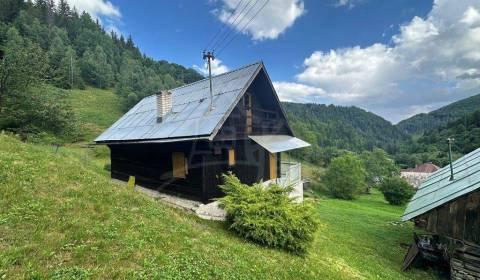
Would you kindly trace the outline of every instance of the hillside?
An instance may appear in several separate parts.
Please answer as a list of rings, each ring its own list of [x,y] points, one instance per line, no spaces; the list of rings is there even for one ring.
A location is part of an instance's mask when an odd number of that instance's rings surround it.
[[[421,134],[426,131],[434,129],[456,120],[465,116],[466,113],[470,113],[480,108],[480,94],[454,102],[441,108],[428,113],[418,114],[400,122],[396,126],[403,131],[410,134]]]
[[[90,87],[84,90],[73,90],[68,93],[68,101],[77,119],[80,126],[82,140],[91,142],[106,129],[123,115],[123,107],[121,98],[111,90],[104,90]]]
[[[338,154],[339,150],[348,150],[358,152],[365,150],[370,150],[376,147],[382,148],[390,153],[395,153],[400,142],[408,141],[409,137],[394,126],[389,122],[379,116],[356,107],[346,107],[330,105],[314,104],[301,104],[284,102],[282,104],[287,113],[289,121],[292,126],[295,133],[301,138],[312,144],[312,148],[297,152],[299,156],[312,162],[323,164],[328,164],[330,158]]]
[[[197,71],[163,60],[157,61],[141,53],[131,37],[126,38],[114,32],[107,33],[101,23],[86,12],[79,13],[64,0],[54,1],[39,0],[33,1],[1,0],[0,5],[0,129],[21,134],[22,139],[34,139],[35,141],[66,142],[79,141],[77,126],[70,107],[66,105],[69,94],[59,89],[73,89],[98,88],[112,90],[117,96],[114,107],[125,111],[144,97],[160,90],[174,88],[203,78]]]
[[[451,138],[455,139],[452,146],[452,151],[454,159],[458,158],[463,155],[468,153],[480,147],[480,109],[466,115],[455,121],[446,124],[434,129],[427,131],[420,137],[416,141],[415,145],[410,146],[409,153],[409,157],[424,158],[423,162],[432,162],[440,166],[444,166],[448,164],[448,146],[446,140],[447,138]]]
[[[322,224],[317,234],[310,254],[305,259],[281,251],[263,248],[236,237],[227,231],[223,223],[204,221],[182,211],[171,208],[158,201],[152,200],[111,181],[106,172],[92,161],[93,154],[64,147],[55,153],[55,147],[26,144],[11,136],[0,134],[0,269],[0,279],[44,279],[110,279],[114,278],[157,279],[381,279],[434,279],[434,275],[422,270],[413,270],[402,274],[399,269],[405,250],[399,243],[411,241],[411,225],[395,225],[391,223],[400,217],[403,208],[388,205],[378,193],[364,196],[353,202],[324,198],[316,204]]]

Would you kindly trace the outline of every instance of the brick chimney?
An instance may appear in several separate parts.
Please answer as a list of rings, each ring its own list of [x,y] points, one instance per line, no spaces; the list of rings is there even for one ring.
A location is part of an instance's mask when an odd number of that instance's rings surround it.
[[[157,115],[157,123],[161,123],[164,119],[167,114],[172,111],[172,96],[171,92],[167,91],[161,91],[156,94]]]

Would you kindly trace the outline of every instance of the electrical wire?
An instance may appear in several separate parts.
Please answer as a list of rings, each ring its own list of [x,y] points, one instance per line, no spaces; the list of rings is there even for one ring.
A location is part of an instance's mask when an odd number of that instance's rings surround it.
[[[232,18],[235,14],[237,10],[240,6],[244,0],[239,0],[231,15],[230,16],[227,21],[223,22],[221,28],[219,28],[215,34],[210,40],[205,47],[204,50],[207,50],[210,45],[214,42],[218,35],[222,33],[225,29],[227,26],[227,24],[226,23],[231,21]]]
[[[233,21],[228,23],[231,25],[231,29],[230,29],[219,37],[219,39],[213,44],[212,49],[213,50],[214,50],[225,41],[226,38],[230,36],[231,33],[235,31],[235,28],[237,28],[239,24],[240,24],[251,9],[254,5],[255,6],[258,1],[259,0],[255,0],[254,2],[250,1],[246,3],[243,7],[237,14]],[[248,10],[245,14],[243,13],[247,7],[250,7]],[[255,3],[252,6],[251,3]],[[238,22],[237,24],[237,20],[239,20]]]
[[[237,25],[233,26],[232,27],[231,32],[217,45],[215,49],[219,49],[223,46],[225,42],[228,42],[230,38],[235,37],[238,32],[238,31],[242,29],[241,26],[244,22],[244,20],[249,18],[250,12],[254,11],[254,9],[253,8],[260,2],[257,0],[246,12],[242,18],[238,23]],[[249,19],[251,20],[253,17]]]
[[[255,18],[264,8],[267,4],[268,4],[269,0],[266,0],[264,4],[262,6],[254,15],[246,25],[242,28],[240,32],[238,32],[218,51],[217,55],[221,54],[226,48],[236,37],[239,33],[243,33],[243,32]]]

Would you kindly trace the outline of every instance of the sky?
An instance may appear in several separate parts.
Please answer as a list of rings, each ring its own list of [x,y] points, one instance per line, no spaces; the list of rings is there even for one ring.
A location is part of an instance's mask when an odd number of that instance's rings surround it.
[[[70,4],[88,12],[100,20],[105,29],[112,30],[125,36],[131,35],[143,53],[158,60],[162,59],[196,69],[201,73],[206,73],[202,53],[204,49],[215,50],[216,58],[213,62],[213,74],[219,74],[262,59],[282,101],[323,103],[348,106],[353,105],[375,113],[394,123],[418,113],[427,112],[463,98],[480,93],[480,0],[250,0],[133,1],[129,0],[69,0]]]

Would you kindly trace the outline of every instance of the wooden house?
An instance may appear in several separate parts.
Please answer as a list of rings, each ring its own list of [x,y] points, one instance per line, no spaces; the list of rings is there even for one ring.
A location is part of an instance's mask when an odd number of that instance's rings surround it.
[[[167,91],[163,91],[143,99],[96,139],[95,143],[108,145],[111,152],[111,177],[122,180],[128,180],[129,176],[135,176],[137,184],[166,192],[170,192],[205,202],[211,199],[223,195],[218,185],[222,183],[221,174],[231,170],[242,182],[249,184],[261,181],[275,180],[282,176],[281,152],[309,146],[309,144],[295,137],[289,125],[274,88],[263,64],[258,62],[212,78],[212,99],[210,93],[209,80],[205,79],[200,81]]]
[[[427,246],[432,253],[442,257],[450,263],[452,279],[480,279],[480,148],[452,163],[453,173],[450,171],[449,165],[433,173],[428,178],[419,188],[407,207],[402,218],[402,221],[413,220],[416,226],[430,233],[432,237],[426,242],[421,242],[420,247]]]

